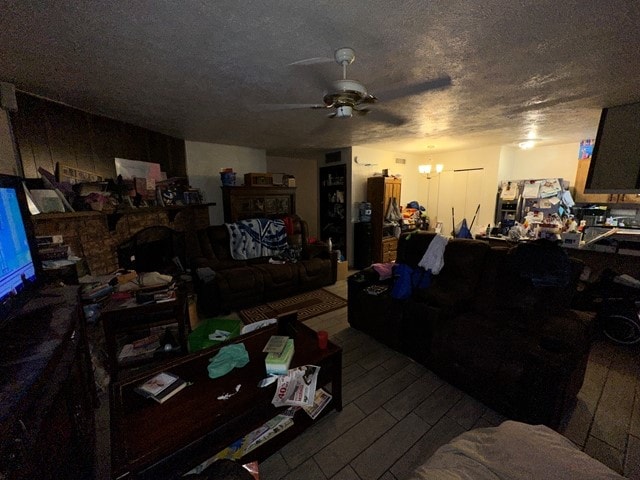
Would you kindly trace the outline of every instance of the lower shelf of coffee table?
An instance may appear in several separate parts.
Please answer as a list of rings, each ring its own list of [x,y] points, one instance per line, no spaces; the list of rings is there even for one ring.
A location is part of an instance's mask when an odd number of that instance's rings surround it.
[[[274,326],[250,334],[237,337],[230,343],[243,343],[250,356],[250,363],[216,380],[208,379],[206,365],[221,347],[206,349],[165,364],[162,369],[194,383],[161,405],[135,394],[133,388],[145,379],[143,374],[112,385],[112,478],[161,479],[175,478],[189,471],[277,415],[284,412],[285,407],[275,408],[271,402],[276,390],[276,383],[264,388],[257,388],[257,381],[265,376],[264,355],[261,351],[269,338],[278,332]],[[335,409],[340,410],[342,401],[341,388],[342,350],[330,342],[326,350],[318,349],[315,332],[305,325],[297,321],[295,334],[296,351],[292,365],[320,365],[317,386],[332,393],[333,398],[318,418]],[[293,425],[250,452],[240,460],[244,463],[255,460],[262,461],[299,435],[315,422],[301,409],[295,416]],[[237,394],[224,401],[216,400],[221,392],[233,392],[237,385],[241,385]]]

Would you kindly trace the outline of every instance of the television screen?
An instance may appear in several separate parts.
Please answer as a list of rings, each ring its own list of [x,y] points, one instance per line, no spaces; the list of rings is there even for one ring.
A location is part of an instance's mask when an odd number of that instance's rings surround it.
[[[603,109],[600,120],[585,188],[585,193],[640,193],[640,103],[636,103]]]
[[[30,241],[22,215],[20,197],[22,193],[18,188],[22,188],[21,183],[6,180],[12,177],[2,177],[0,181],[0,304],[4,304],[8,298],[19,294],[25,286],[25,280],[34,282],[36,278],[36,268],[31,254]]]

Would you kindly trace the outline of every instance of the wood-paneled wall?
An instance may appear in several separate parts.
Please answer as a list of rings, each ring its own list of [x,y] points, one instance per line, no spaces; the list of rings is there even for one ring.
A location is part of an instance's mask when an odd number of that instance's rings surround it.
[[[56,162],[109,178],[116,178],[114,159],[121,158],[159,163],[163,171],[167,172],[167,176],[186,176],[186,164],[184,140],[173,137],[115,120],[96,115],[23,93],[17,92],[18,111],[10,114],[24,172],[26,178],[39,178],[38,168],[42,167],[51,173],[55,172]]]

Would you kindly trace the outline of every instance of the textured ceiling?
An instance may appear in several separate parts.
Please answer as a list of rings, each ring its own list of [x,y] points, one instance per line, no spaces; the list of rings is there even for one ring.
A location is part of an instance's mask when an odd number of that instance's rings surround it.
[[[575,142],[595,135],[601,107],[640,101],[640,1],[497,0],[470,1],[333,1],[329,0],[263,1],[54,1],[0,1],[0,80],[16,84],[16,88],[90,111],[191,140],[264,148],[269,154],[284,155],[366,144],[400,152],[440,151],[486,145],[516,145],[531,135],[544,144]],[[292,67],[291,62],[314,57],[331,57],[335,49],[346,45],[356,50],[356,61],[348,68],[348,77],[361,81],[379,100],[368,115],[345,119],[328,119],[324,110],[289,110],[259,111],[258,104],[320,103],[328,84],[343,74],[336,62]],[[386,101],[384,92],[449,75],[452,86]],[[383,121],[391,116],[404,118],[403,125],[391,125]]]

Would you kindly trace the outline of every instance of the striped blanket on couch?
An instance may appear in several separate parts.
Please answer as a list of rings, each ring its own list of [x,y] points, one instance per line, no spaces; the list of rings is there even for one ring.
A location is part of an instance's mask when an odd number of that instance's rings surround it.
[[[241,220],[236,223],[226,223],[230,238],[230,249],[232,257],[237,260],[245,260],[268,256],[279,255],[287,246],[287,234],[284,221],[279,219],[272,220],[264,218]]]

